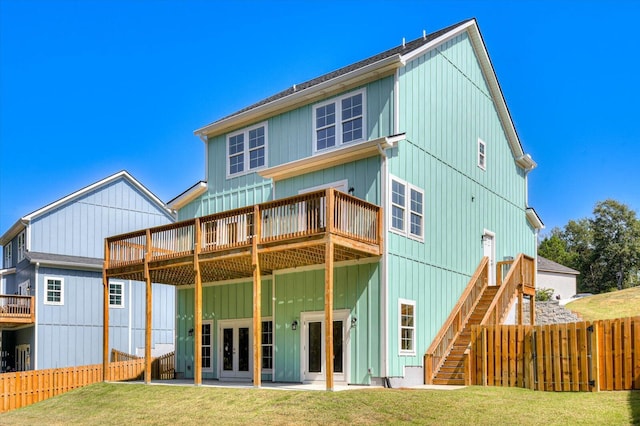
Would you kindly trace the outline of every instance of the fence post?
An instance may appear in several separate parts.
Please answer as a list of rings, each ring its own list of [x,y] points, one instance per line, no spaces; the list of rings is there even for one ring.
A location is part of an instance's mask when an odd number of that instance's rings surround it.
[[[482,385],[487,387],[487,332],[487,328],[483,326],[482,330],[481,341],[482,348],[481,346],[482,362]]]
[[[593,379],[590,383],[592,393],[593,392],[600,392],[600,383],[599,379],[600,371],[599,343],[600,338],[599,334],[601,329],[599,322],[593,322],[590,327],[592,331],[591,336],[591,370]]]

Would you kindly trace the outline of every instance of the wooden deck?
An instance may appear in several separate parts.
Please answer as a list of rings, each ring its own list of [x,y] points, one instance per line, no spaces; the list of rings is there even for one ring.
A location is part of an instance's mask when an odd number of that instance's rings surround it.
[[[35,323],[35,311],[34,296],[0,295],[0,326],[4,328],[12,328]]]
[[[324,264],[326,260],[326,245],[329,235],[335,243],[334,262],[379,256],[382,252],[382,208],[341,192],[325,190],[211,215],[195,219],[107,238],[106,242],[105,269],[107,277],[144,281],[147,266],[152,282],[176,285],[193,285],[195,281],[195,263],[199,264],[202,282],[213,282],[241,278],[251,278],[253,274],[252,254],[256,245],[262,275],[269,275],[275,270],[311,265]],[[328,205],[334,205],[331,215],[327,210]]]
[[[334,268],[336,262],[356,260],[381,256],[383,249],[383,212],[381,207],[333,189],[327,189],[158,227],[107,238],[105,242],[105,259],[103,273],[103,375],[108,378],[109,294],[108,282],[110,278],[122,278],[146,282],[145,383],[151,381],[151,283],[161,283],[179,286],[194,286],[194,353],[199,353],[201,346],[202,304],[202,283],[247,278],[253,280],[253,386],[261,387],[261,277],[277,270],[314,265],[323,265],[325,274],[324,319],[326,324],[333,324],[333,308]],[[325,335],[325,373],[327,390],[333,390],[333,327],[327,327]],[[201,357],[194,358],[194,385],[202,384],[202,366]]]

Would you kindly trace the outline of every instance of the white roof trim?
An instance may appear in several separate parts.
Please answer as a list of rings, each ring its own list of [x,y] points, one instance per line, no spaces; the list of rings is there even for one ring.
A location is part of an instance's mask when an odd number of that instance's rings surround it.
[[[0,276],[15,274],[16,270],[16,267],[11,267],[13,268],[0,269]]]
[[[183,207],[187,204],[195,199],[199,196],[207,191],[208,187],[207,182],[200,181],[198,183],[168,202],[168,207],[172,209],[177,210]]]
[[[525,211],[527,219],[529,222],[535,229],[540,230],[545,228],[545,227],[542,221],[533,208],[529,207]]]
[[[342,164],[353,161],[381,154],[381,150],[393,147],[400,141],[405,139],[405,133],[397,135],[393,135],[362,142],[308,157],[258,171],[261,176],[265,178],[270,178],[276,181]]]
[[[102,271],[104,265],[92,265],[84,263],[78,262],[72,262],[53,260],[33,260],[29,262],[32,264],[40,264],[38,265],[43,266],[66,267],[76,269],[89,270]]]

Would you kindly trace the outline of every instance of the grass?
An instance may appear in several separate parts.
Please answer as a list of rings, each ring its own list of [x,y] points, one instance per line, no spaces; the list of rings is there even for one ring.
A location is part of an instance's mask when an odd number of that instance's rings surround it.
[[[640,287],[635,287],[627,289],[595,295],[577,300],[566,305],[567,308],[577,313],[586,321],[590,321],[604,319],[622,318],[640,315]]]
[[[212,423],[223,424],[391,424],[484,425],[504,424],[523,425],[603,425],[619,425],[640,424],[640,391],[585,393],[565,392],[561,393],[539,392],[516,388],[482,387],[470,387],[454,391],[362,389],[339,392],[291,391],[181,386],[147,386],[140,384],[109,384],[99,383],[20,409],[0,414],[0,424],[28,425],[37,424],[57,425],[126,424],[150,425],[155,424],[171,424],[180,425]]]

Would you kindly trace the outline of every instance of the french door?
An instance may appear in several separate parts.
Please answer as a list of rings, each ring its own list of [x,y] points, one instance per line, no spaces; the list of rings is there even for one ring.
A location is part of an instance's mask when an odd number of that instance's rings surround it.
[[[220,379],[251,379],[253,366],[252,351],[253,338],[252,333],[252,320],[223,320],[219,321],[219,375]]]
[[[326,381],[325,342],[326,324],[324,318],[324,312],[316,312],[308,313],[302,312],[301,317],[303,334],[301,340],[303,344],[301,355],[302,381]],[[349,356],[349,332],[350,326],[348,322],[349,310],[334,312],[334,318],[332,327],[333,335],[333,360],[334,380],[340,382],[346,381],[348,376],[347,371]]]

